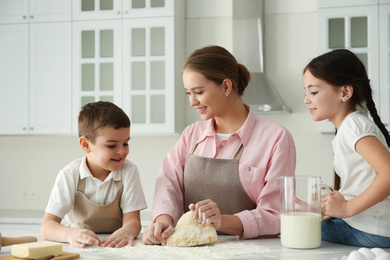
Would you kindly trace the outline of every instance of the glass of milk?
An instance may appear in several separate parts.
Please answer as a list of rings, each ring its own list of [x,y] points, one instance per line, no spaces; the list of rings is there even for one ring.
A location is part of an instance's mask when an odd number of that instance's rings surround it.
[[[319,176],[309,176],[298,175],[294,176],[282,176],[278,178],[280,186],[281,220],[281,242],[282,246],[290,248],[306,249],[317,248],[321,246],[321,222],[322,218],[321,213],[321,187],[324,185]]]

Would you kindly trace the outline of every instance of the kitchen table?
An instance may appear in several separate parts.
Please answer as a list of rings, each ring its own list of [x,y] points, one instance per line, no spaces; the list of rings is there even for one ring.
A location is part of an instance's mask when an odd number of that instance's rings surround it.
[[[306,250],[285,248],[281,246],[279,238],[252,239],[246,240],[237,239],[235,236],[218,236],[218,241],[206,246],[186,247],[150,246],[143,245],[140,237],[136,239],[134,248],[127,246],[119,249],[113,248],[102,248],[95,246],[91,246],[84,249],[75,248],[66,243],[63,244],[63,251],[80,253],[80,259],[89,259],[93,260],[104,259],[116,260],[123,259],[139,259],[146,260],[150,259],[154,260],[173,259],[260,259],[317,260],[330,260],[339,259],[360,248],[326,242],[322,242],[321,248]],[[41,242],[40,228],[40,224],[0,224],[0,231],[3,237],[10,237],[31,235],[37,237]],[[9,255],[11,251],[11,246],[1,248],[0,256]],[[102,239],[109,235],[102,234],[98,236]],[[389,253],[390,250],[384,249]]]

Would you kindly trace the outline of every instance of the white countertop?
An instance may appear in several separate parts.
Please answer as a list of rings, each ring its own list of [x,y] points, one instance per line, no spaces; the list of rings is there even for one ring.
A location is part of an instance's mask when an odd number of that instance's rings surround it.
[[[80,253],[80,259],[108,259],[112,260],[127,259],[140,259],[144,260],[153,259],[208,259],[262,259],[315,260],[331,260],[340,259],[344,256],[346,256],[352,251],[360,248],[325,242],[324,241],[319,249],[302,250],[285,248],[281,246],[279,238],[239,240],[234,236],[219,236],[217,241],[212,244],[207,246],[187,247],[149,246],[143,245],[139,235],[134,247],[127,246],[119,249],[113,248],[102,248],[94,246],[84,249],[73,248],[69,244],[63,243],[63,251]],[[39,241],[42,240],[39,224],[0,224],[0,231],[3,237],[30,236],[36,236]],[[11,250],[11,246],[1,248],[0,256],[10,255]],[[99,235],[101,239],[108,235]],[[386,249],[386,252],[390,252],[390,250]]]

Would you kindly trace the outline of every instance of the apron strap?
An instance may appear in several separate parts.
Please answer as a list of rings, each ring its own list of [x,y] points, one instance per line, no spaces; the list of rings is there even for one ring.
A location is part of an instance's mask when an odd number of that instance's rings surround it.
[[[190,152],[190,154],[193,154],[198,145],[198,143],[196,143]]]
[[[85,181],[86,181],[85,177],[84,179],[80,179],[82,178],[79,176],[79,180],[77,188],[77,192],[78,191],[82,193],[86,192],[85,191],[85,187],[86,185]]]
[[[117,180],[119,181],[114,181],[116,186],[117,191],[118,191],[124,188],[122,180]]]
[[[233,160],[235,160],[239,161],[240,158],[243,151],[243,145],[242,143],[240,147],[233,158]]]

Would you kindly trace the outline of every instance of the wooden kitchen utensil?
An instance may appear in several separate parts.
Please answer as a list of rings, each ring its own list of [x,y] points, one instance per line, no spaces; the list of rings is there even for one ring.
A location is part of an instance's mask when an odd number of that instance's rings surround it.
[[[63,252],[63,253],[59,255],[54,257],[52,256],[45,257],[33,260],[46,260],[48,259],[53,260],[69,260],[76,259],[80,258],[80,255],[77,253],[67,252]],[[21,260],[24,258],[18,258],[11,255],[6,255],[8,256],[2,256],[1,255],[0,260]]]
[[[2,246],[8,246],[16,244],[26,243],[33,242],[37,242],[37,238],[33,236],[14,237],[2,237],[0,232],[0,252]]]

